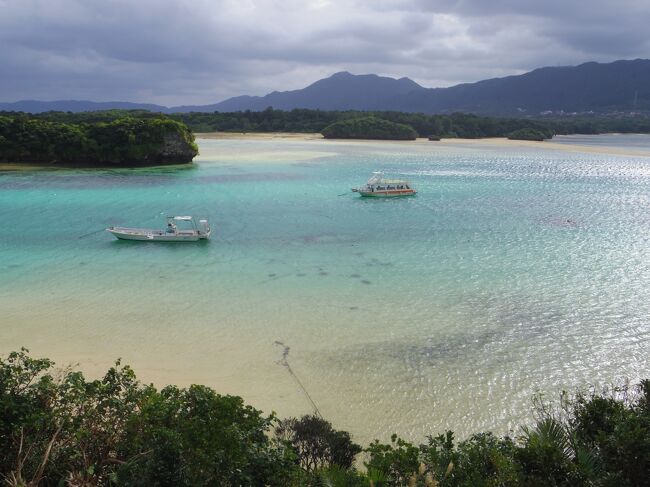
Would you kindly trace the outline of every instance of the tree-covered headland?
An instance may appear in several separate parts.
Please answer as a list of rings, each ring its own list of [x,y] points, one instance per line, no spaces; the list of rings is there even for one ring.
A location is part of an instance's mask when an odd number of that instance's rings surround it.
[[[508,139],[513,140],[541,141],[549,138],[547,133],[534,128],[523,128],[514,131],[507,135]]]
[[[120,166],[178,164],[190,163],[198,151],[192,132],[182,123],[163,116],[135,117],[114,113],[110,113],[85,120],[79,117],[52,115],[50,119],[22,114],[0,115],[0,162],[21,163],[36,163],[52,165],[104,166]]]
[[[466,487],[538,487],[555,486],[578,487],[638,487],[650,485],[650,381],[644,380],[637,386],[563,397],[553,405],[537,401],[535,424],[520,428],[514,437],[477,433],[459,442],[451,432],[429,437],[420,445],[393,436],[389,444],[375,441],[362,450],[345,431],[338,431],[318,415],[281,420],[256,410],[236,396],[221,395],[206,386],[156,388],[139,382],[132,369],[117,362],[100,380],[87,380],[81,372],[72,369],[56,370],[51,360],[32,357],[25,349],[0,358],[0,478],[5,485],[14,487],[57,486],[281,486],[386,487],[391,486]],[[358,455],[363,451],[363,466]]]
[[[393,122],[372,116],[368,117],[355,118],[339,121],[325,127],[321,132],[325,138],[369,139],[388,140],[415,140],[419,134],[409,125]]]

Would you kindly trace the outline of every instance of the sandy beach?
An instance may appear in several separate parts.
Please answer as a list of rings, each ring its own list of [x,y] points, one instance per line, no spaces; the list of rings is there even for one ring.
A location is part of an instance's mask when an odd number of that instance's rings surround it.
[[[271,133],[249,132],[206,132],[204,133],[195,133],[195,136],[200,139],[213,139],[236,140],[271,140],[276,139],[304,141],[305,140],[321,140],[325,138],[322,135],[318,133],[277,132]]]
[[[427,145],[433,147],[488,147],[497,149],[504,148],[539,148],[563,151],[638,157],[650,157],[650,151],[611,147],[597,147],[584,145],[561,143],[550,140],[541,142],[533,141],[510,140],[506,138],[488,138],[476,139],[444,138],[439,141],[430,141],[426,138],[419,138],[414,141],[392,141],[349,139],[333,139],[326,141],[334,147],[342,143],[349,144],[378,144],[387,143]],[[325,140],[321,134],[315,133],[297,133],[293,132],[265,133],[248,132],[244,133],[218,132],[196,133],[196,139],[217,140],[240,140],[265,141],[280,140],[302,142]]]

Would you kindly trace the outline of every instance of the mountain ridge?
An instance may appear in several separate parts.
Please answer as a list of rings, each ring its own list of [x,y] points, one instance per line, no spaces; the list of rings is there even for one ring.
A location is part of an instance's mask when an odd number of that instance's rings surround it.
[[[258,111],[265,109],[270,106],[276,109],[286,110],[296,108],[304,108],[328,110],[338,110],[342,108],[349,110],[366,110],[381,109],[383,99],[392,97],[398,94],[405,94],[411,91],[425,89],[410,79],[405,77],[397,79],[372,74],[354,75],[346,71],[334,73],[330,77],[318,80],[302,89],[286,91],[275,91],[263,96],[242,96],[234,97],[213,105],[217,111],[239,111],[248,109]]]
[[[650,59],[633,59],[606,63],[588,62],[575,66],[555,66],[538,68],[523,74],[489,79],[442,88],[426,88],[406,77],[397,79],[373,74],[356,75],[342,71],[314,82],[302,89],[272,92],[262,96],[240,95],[209,105],[184,105],[173,107],[152,104],[128,102],[96,102],[80,100],[61,100],[49,102],[26,100],[10,103],[0,103],[0,110],[38,113],[44,111],[90,111],[116,108],[127,109],[142,109],[167,113],[178,113],[194,111],[205,112],[261,111],[269,107],[282,110],[301,108],[328,110],[397,111],[428,114],[462,112],[484,115],[537,115],[551,113],[561,114],[577,112],[584,113],[590,112],[603,113],[621,111],[650,111]]]

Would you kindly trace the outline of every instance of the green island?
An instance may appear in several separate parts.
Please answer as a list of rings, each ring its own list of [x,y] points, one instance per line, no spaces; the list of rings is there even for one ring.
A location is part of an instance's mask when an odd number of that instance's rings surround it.
[[[404,124],[393,122],[376,117],[370,116],[350,119],[338,121],[324,128],[320,133],[327,139],[337,138],[350,139],[402,140],[415,140],[418,134],[411,126]]]
[[[33,357],[24,349],[0,359],[0,475],[7,486],[98,486],[102,485],[151,486],[369,486],[484,487],[493,486],[613,486],[620,487],[647,486],[650,469],[650,380],[598,392],[562,394],[556,403],[539,397],[531,404],[536,422],[513,432],[513,437],[479,432],[459,442],[450,430],[416,445],[393,435],[389,444],[376,441],[363,448],[355,443],[348,432],[336,430],[330,423],[316,414],[282,420],[246,405],[241,397],[219,394],[207,386],[156,388],[138,381],[132,369],[117,362],[101,379],[87,380],[80,371],[68,368],[58,371],[51,360]]]
[[[73,117],[54,117],[50,119],[22,114],[0,115],[0,162],[92,167],[97,166],[134,166],[190,163],[198,151],[192,132],[182,123],[161,115],[149,117],[133,117],[123,113],[108,113],[92,121],[78,121]]]
[[[523,128],[514,131],[508,134],[507,138],[511,140],[543,141],[548,138],[548,134],[543,131],[533,128]]]

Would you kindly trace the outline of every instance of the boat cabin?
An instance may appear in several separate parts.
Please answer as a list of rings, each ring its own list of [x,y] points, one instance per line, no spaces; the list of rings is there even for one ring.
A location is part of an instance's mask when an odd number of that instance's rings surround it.
[[[407,196],[415,195],[416,191],[412,186],[410,182],[397,179],[383,179],[383,173],[379,172],[374,172],[372,177],[369,179],[364,187],[356,188],[351,189],[354,192],[358,192],[361,196],[380,197]]]

